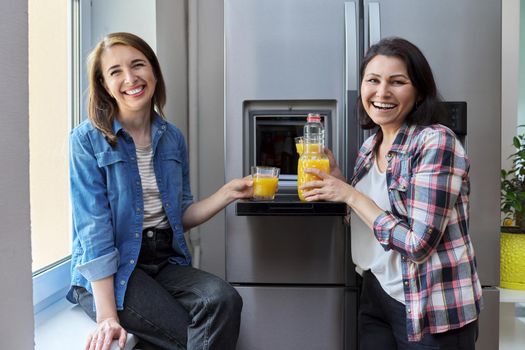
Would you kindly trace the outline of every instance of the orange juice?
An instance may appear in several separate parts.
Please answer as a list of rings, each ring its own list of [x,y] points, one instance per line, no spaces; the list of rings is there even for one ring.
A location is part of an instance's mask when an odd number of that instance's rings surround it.
[[[301,185],[310,181],[320,180],[320,178],[315,175],[303,172],[305,168],[315,168],[320,170],[328,174],[330,173],[330,166],[328,158],[325,155],[314,154],[310,157],[306,157],[302,156],[299,160],[298,165],[298,194],[301,201],[304,201],[302,190],[300,188]]]
[[[310,148],[310,152],[315,153],[319,153],[321,148],[319,144],[310,144],[308,147]],[[300,155],[302,155],[304,151],[304,143],[297,143],[295,144],[297,152]]]
[[[267,177],[255,176],[253,179],[253,198],[258,199],[269,200],[273,200],[278,186],[278,177]]]
[[[297,143],[295,144],[297,152],[300,155],[302,155],[304,147],[303,149],[303,143]]]

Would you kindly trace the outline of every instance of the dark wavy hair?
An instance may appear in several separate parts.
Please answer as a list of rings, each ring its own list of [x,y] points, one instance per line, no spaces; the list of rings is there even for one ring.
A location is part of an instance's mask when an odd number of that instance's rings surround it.
[[[446,123],[448,119],[448,114],[437,89],[432,71],[428,62],[423,54],[417,46],[406,40],[398,37],[390,37],[381,40],[369,48],[360,67],[361,86],[363,79],[365,69],[371,60],[378,55],[390,57],[396,57],[400,59],[405,63],[410,80],[417,92],[418,98],[413,110],[407,115],[406,120],[407,124],[428,125],[435,123]],[[365,111],[361,97],[359,93],[357,107],[357,112],[361,125],[363,129],[371,129],[377,126]]]
[[[157,80],[151,106],[152,112],[156,109],[162,117],[164,117],[163,108],[166,101],[166,89],[159,62],[154,52],[148,44],[142,39],[134,34],[123,32],[115,32],[107,35],[96,45],[87,58],[87,65],[89,86],[88,107],[88,117],[95,127],[103,133],[110,146],[115,147],[117,143],[117,139],[113,132],[113,121],[118,112],[118,106],[115,100],[109,95],[104,86],[104,80],[101,65],[101,56],[105,49],[117,45],[123,45],[132,47],[143,53],[152,66],[154,75]]]

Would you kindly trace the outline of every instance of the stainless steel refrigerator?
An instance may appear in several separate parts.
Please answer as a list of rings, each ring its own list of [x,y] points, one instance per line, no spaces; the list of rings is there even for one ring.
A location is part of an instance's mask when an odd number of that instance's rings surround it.
[[[349,232],[337,207],[334,212],[294,206],[295,178],[293,166],[297,159],[290,147],[290,139],[299,132],[307,112],[316,111],[323,115],[327,140],[346,175],[350,178],[357,149],[365,136],[358,126],[354,109],[359,87],[358,66],[368,47],[383,37],[401,36],[415,43],[429,60],[442,96],[458,119],[459,131],[471,160],[471,205],[470,230],[477,256],[477,262],[484,293],[484,308],[481,315],[478,349],[498,349],[499,294],[495,287],[499,282],[499,187],[501,100],[501,0],[390,0],[378,1],[308,0],[225,0],[225,158],[226,180],[249,174],[249,166],[266,162],[283,167],[279,192],[282,203],[268,203],[250,213],[243,205],[231,206],[226,210],[226,279],[234,285],[243,297],[244,304],[238,349],[355,349],[357,345],[357,321],[358,287],[349,249]],[[269,155],[265,144],[274,145]]]

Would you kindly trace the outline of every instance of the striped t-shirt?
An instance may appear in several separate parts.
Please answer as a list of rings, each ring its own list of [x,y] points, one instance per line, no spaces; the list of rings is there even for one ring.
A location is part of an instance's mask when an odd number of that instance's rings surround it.
[[[144,217],[143,228],[149,228],[153,227],[158,228],[169,228],[169,223],[165,214],[160,197],[160,193],[157,185],[156,178],[153,166],[153,153],[151,144],[145,147],[136,147],[136,153],[139,172],[141,179],[143,192],[144,206]]]

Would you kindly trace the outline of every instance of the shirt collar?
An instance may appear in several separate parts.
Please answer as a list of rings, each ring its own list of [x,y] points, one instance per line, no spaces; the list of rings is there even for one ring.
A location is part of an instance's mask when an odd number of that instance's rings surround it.
[[[152,131],[152,135],[156,135],[157,131],[160,130],[164,131],[166,129],[167,121],[160,117],[160,116],[157,112],[153,112],[153,116],[151,125]],[[117,135],[123,128],[121,124],[118,120],[117,118],[113,118],[113,131],[114,135]]]
[[[400,128],[395,138],[390,150],[391,152],[400,153],[407,153],[412,139],[417,128],[416,124],[409,125],[405,122]],[[367,155],[371,153],[375,148],[377,143],[382,136],[380,129],[373,137],[365,153]]]
[[[121,124],[117,119],[118,118],[113,118],[113,131],[114,135],[117,135],[123,128]]]

